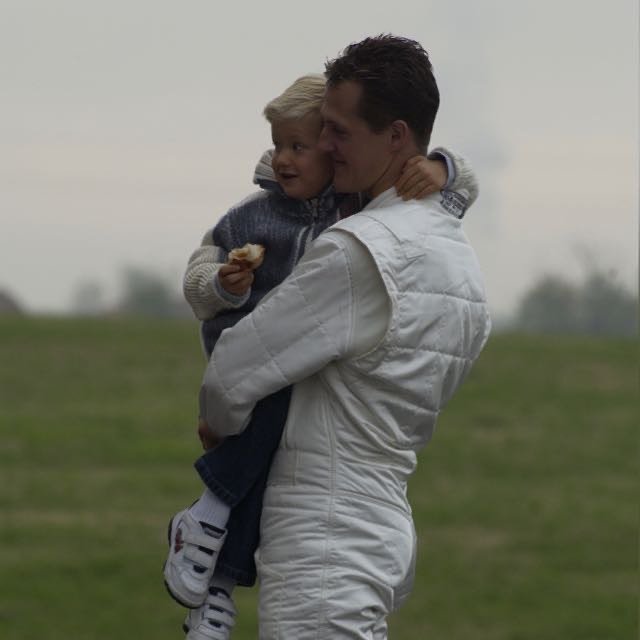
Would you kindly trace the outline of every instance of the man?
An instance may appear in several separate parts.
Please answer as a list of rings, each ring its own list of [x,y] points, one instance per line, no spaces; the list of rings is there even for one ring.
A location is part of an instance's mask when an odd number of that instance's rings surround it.
[[[462,204],[437,193],[421,201],[402,202],[393,187],[407,159],[426,150],[440,99],[427,54],[417,42],[391,36],[380,36],[349,46],[341,56],[328,64],[322,143],[335,162],[335,187],[340,191],[368,193],[372,200],[363,211],[340,222],[321,235],[287,280],[264,299],[255,311],[221,336],[205,374],[201,395],[201,415],[215,437],[237,434],[246,426],[256,401],[290,384],[295,384],[284,434],[274,460],[263,508],[258,569],[260,581],[260,639],[386,638],[386,616],[402,604],[412,588],[416,542],[405,486],[416,465],[416,452],[430,440],[439,411],[461,384],[486,341],[490,326],[479,264],[461,229]]]

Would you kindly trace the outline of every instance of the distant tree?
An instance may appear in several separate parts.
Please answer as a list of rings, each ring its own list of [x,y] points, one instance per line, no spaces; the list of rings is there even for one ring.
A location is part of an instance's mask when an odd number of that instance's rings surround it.
[[[595,271],[588,276],[582,287],[581,294],[581,315],[582,329],[585,333],[632,336],[638,331],[638,299],[613,280],[613,274],[609,274],[599,271]]]
[[[517,327],[526,331],[552,333],[560,333],[574,331],[579,317],[577,294],[574,287],[568,282],[556,276],[545,276],[532,287],[520,303],[516,321]]]
[[[547,275],[534,284],[521,300],[515,317],[514,328],[530,332],[551,333],[577,333],[630,336],[636,334],[638,327],[638,308],[637,297],[616,282],[613,274],[594,269],[587,276],[582,284],[576,285],[571,283],[559,276]]]
[[[0,314],[22,314],[23,312],[22,308],[16,300],[8,291],[4,290],[0,290]]]
[[[170,315],[170,310],[172,306],[172,292],[164,278],[150,271],[135,267],[125,267],[122,274],[122,296],[118,308],[122,313],[156,316],[163,316]]]
[[[127,267],[123,270],[122,279],[122,290],[120,299],[116,311],[127,314],[140,315],[158,317],[179,317],[188,315],[188,309],[186,304],[167,278],[155,272],[140,267]]]
[[[72,304],[72,312],[81,315],[98,315],[105,312],[106,306],[104,288],[99,282],[87,280],[79,283],[76,287],[73,293]]]

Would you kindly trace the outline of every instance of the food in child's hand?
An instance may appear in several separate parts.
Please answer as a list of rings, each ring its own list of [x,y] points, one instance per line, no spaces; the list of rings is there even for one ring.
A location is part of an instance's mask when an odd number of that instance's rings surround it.
[[[265,249],[263,245],[247,243],[242,247],[231,250],[228,255],[228,264],[240,264],[247,265],[251,269],[255,269],[261,265],[264,258]]]

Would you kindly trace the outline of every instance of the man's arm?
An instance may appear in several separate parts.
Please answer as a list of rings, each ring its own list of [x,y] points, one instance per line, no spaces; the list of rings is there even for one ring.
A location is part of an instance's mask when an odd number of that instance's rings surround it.
[[[200,396],[200,414],[214,434],[224,436],[239,433],[246,426],[256,402],[281,388],[299,381],[315,373],[332,361],[369,348],[354,332],[354,282],[365,281],[381,288],[382,305],[386,305],[385,290],[372,259],[363,247],[354,255],[342,232],[328,232],[318,238],[288,278],[268,295],[254,311],[232,328],[225,331],[216,345],[205,374]],[[366,339],[371,343],[380,337],[372,336]],[[367,299],[373,297],[366,292]]]
[[[478,181],[472,166],[468,160],[462,156],[447,148],[441,147],[436,147],[428,155],[429,158],[435,158],[439,155],[446,160],[448,168],[448,180],[443,189],[463,195],[467,201],[465,210],[471,207],[477,198],[479,192]]]

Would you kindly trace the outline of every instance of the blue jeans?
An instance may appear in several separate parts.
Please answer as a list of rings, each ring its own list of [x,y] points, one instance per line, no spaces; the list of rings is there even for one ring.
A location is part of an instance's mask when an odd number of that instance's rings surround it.
[[[221,551],[215,570],[233,579],[241,586],[252,586],[257,578],[254,555],[259,543],[259,533],[263,496],[273,456],[280,441],[287,417],[292,387],[287,387],[260,401],[254,409],[251,420],[245,430],[238,435],[225,438],[221,444],[202,455],[194,465],[204,483],[214,494],[232,508],[227,526],[227,537]]]

